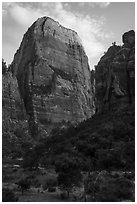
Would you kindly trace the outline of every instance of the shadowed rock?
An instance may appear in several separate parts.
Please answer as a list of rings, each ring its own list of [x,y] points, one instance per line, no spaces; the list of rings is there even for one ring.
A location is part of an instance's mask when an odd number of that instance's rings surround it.
[[[122,37],[123,42],[123,46],[118,46],[114,43],[100,60],[97,66],[96,67],[95,75],[96,83],[95,93],[96,101],[96,107],[99,112],[103,110],[107,109],[111,107],[116,107],[121,104],[123,104],[126,102],[132,103],[134,101],[135,89],[135,33],[132,29],[131,31],[124,33]]]

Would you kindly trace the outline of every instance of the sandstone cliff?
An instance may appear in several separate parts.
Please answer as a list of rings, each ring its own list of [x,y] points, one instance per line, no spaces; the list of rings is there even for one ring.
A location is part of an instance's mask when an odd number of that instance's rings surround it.
[[[15,55],[12,64],[12,70],[17,79],[20,91],[29,119],[28,119],[33,135],[36,135],[39,125],[42,124],[48,129],[54,124],[63,121],[69,121],[74,124],[91,117],[94,113],[93,89],[91,83],[91,78],[88,60],[83,47],[77,33],[62,26],[57,22],[48,17],[44,17],[38,19],[27,31],[24,36],[19,49]]]
[[[12,76],[12,72],[8,71],[2,75],[2,152],[3,162],[7,161],[8,159],[18,155],[18,156],[21,154],[17,154],[20,152],[21,148],[20,141],[24,141],[28,139],[29,135],[29,131],[28,126],[26,114],[23,101],[20,95],[17,81],[16,77]]]
[[[10,72],[5,73],[7,74],[2,75],[2,106],[3,112],[2,110],[3,116],[3,120],[10,118],[12,120],[21,120],[25,119],[26,115],[25,113],[24,104],[22,100],[20,95],[17,81],[16,77],[12,76],[12,73]]]
[[[115,42],[113,44],[107,51],[101,59],[96,67],[95,74],[96,88],[96,95],[95,93],[96,101],[96,108],[99,112],[109,108],[116,108],[121,104],[125,104],[123,103],[127,102],[131,103],[134,102],[135,88],[135,34],[133,30],[130,31],[125,33],[124,33],[122,37],[123,42],[123,46],[117,46]]]

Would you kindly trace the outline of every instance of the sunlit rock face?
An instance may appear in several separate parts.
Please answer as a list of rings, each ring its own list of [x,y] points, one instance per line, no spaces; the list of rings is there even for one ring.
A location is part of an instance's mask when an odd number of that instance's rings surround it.
[[[135,33],[132,29],[131,31],[124,33],[122,37],[123,42],[123,46],[117,46],[115,42],[113,44],[104,55],[100,60],[97,66],[96,65],[95,75],[95,79],[96,83],[95,88],[96,107],[96,111],[100,112],[101,111],[110,108],[116,107],[121,104],[134,102],[135,90]]]
[[[38,126],[42,123],[47,129],[62,121],[69,121],[74,124],[91,117],[94,113],[93,88],[91,84],[91,76],[87,57],[77,33],[60,25],[59,23],[48,17],[44,17],[38,19],[27,31],[24,36],[19,49],[15,55],[12,64],[13,73],[17,78],[20,92],[24,102],[27,114],[28,114],[30,126],[32,130],[32,134],[36,134]]]

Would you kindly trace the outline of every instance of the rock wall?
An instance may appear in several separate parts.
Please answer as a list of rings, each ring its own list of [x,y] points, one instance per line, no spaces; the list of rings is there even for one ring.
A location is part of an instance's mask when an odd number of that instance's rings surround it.
[[[12,73],[10,72],[5,73],[7,74],[2,75],[2,110],[3,120],[7,120],[9,118],[11,120],[22,120],[26,118],[26,112],[25,114],[24,104],[22,100],[20,95],[17,81],[16,77],[12,76]]]
[[[77,33],[60,25],[59,23],[48,17],[38,18],[28,30],[25,34],[21,43],[19,50],[17,50],[12,63],[12,71],[17,78],[19,89],[25,105],[26,111],[29,117],[29,123],[32,131],[32,135],[37,135],[37,132],[39,125],[44,125],[47,129],[62,121],[69,121],[72,123],[77,123],[92,116],[94,112],[93,88],[91,84],[91,78],[88,60],[83,47]]]
[[[115,42],[111,46],[100,60],[95,70],[95,76],[96,86],[95,84],[96,111],[99,112],[107,109],[111,107],[111,108],[115,108],[122,104],[126,103],[130,103],[134,102],[135,90],[135,33],[132,29],[131,31],[124,33],[122,37],[123,42],[123,46],[117,46]]]

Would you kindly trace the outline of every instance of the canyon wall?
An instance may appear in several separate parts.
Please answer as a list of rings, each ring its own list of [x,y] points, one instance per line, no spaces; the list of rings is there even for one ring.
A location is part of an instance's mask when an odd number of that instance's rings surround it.
[[[26,114],[23,101],[20,95],[18,85],[17,80],[15,76],[13,76],[11,72],[7,72],[6,74],[2,75],[2,110],[3,120],[7,120],[8,118],[12,120],[24,120],[26,118]]]
[[[130,103],[134,102],[135,92],[135,33],[132,29],[131,31],[124,33],[122,37],[123,44],[122,46],[118,46],[114,41],[111,46],[100,60],[95,70],[95,79],[96,83],[95,88],[95,95],[96,101],[95,103],[96,107],[96,111],[99,112],[107,110],[111,107],[112,108],[117,108],[122,104]]]
[[[80,39],[77,33],[60,25],[59,23],[48,17],[44,17],[38,19],[27,31],[24,36],[20,46],[15,55],[11,67],[13,74],[17,77],[20,93],[24,103],[32,133],[32,135],[37,135],[38,127],[43,126],[50,130],[54,125],[63,121],[70,122],[75,124],[89,118],[93,115],[95,110],[94,105],[94,97],[93,88],[91,84],[91,75],[88,62],[88,59],[86,55]]]

